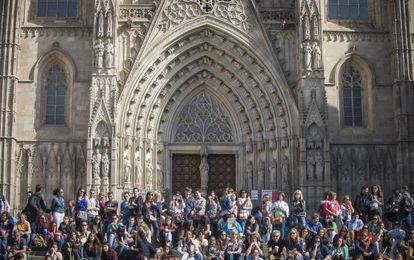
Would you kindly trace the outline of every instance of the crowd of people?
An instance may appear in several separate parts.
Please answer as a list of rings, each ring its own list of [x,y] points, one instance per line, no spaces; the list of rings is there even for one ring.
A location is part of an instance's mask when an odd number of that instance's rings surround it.
[[[162,194],[148,191],[144,196],[138,188],[134,188],[131,192],[124,192],[120,204],[114,197],[112,191],[105,194],[90,188],[88,195],[86,189],[80,188],[75,199],[65,202],[63,188],[56,189],[51,203],[45,203],[42,194],[42,187],[38,184],[34,193],[28,191],[28,201],[24,210],[15,216],[10,215],[10,207],[5,197],[0,197],[0,259],[26,259],[30,251],[47,251],[45,259],[193,259],[197,260],[206,259],[414,259],[413,199],[406,185],[394,190],[392,195],[385,200],[381,187],[377,185],[363,187],[352,203],[350,196],[345,196],[338,202],[335,191],[326,192],[317,211],[310,214],[301,190],[296,190],[290,199],[280,192],[275,200],[265,195],[257,205],[251,202],[248,191],[242,190],[237,193],[230,187],[218,195],[212,190],[206,197],[200,190],[188,188],[182,193],[176,193],[168,203]]]

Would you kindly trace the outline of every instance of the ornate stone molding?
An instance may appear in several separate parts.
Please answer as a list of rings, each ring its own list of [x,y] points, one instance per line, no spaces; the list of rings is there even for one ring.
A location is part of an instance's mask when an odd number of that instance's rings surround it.
[[[91,37],[93,29],[90,27],[24,27],[22,28],[21,29],[21,37],[25,38],[44,37],[60,37],[64,36],[71,37]]]
[[[390,41],[390,37],[388,32],[354,32],[334,31],[323,31],[324,41],[333,42],[354,42],[358,41],[375,42],[386,42]]]
[[[121,5],[119,12],[119,15],[118,22],[123,22],[127,21],[136,22],[146,22],[150,21],[153,17],[155,12],[153,5],[145,6],[139,6]]]
[[[250,25],[247,20],[247,16],[244,4],[242,0],[202,0],[198,1],[194,0],[168,0],[162,14],[162,20],[159,26],[161,30],[165,32],[171,27],[175,26],[183,22],[205,15],[209,15],[229,23],[236,27],[245,31],[249,30]]]
[[[260,10],[260,16],[262,20],[263,23],[268,24],[272,24],[273,27],[275,23],[280,25],[279,29],[285,29],[288,27],[295,27],[296,22],[295,11],[292,9],[267,9],[265,10]]]

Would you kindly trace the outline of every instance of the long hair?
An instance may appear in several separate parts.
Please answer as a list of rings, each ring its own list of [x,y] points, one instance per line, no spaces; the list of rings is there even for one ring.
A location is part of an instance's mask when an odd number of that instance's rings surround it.
[[[377,195],[379,197],[383,197],[383,191],[380,185],[376,184],[374,185],[372,185],[371,188],[371,193],[372,195]],[[377,190],[376,194],[374,194],[374,191],[373,191],[376,186],[378,188],[378,192]]]
[[[301,200],[305,199],[303,198],[303,194],[301,190],[296,190],[293,195],[293,199],[295,200],[296,199],[296,195],[300,195],[300,200]]]
[[[85,189],[82,187],[80,187],[77,192],[77,197],[78,199],[81,195],[81,192],[83,189],[84,193],[83,191],[83,196],[82,196],[84,199],[85,195]]]

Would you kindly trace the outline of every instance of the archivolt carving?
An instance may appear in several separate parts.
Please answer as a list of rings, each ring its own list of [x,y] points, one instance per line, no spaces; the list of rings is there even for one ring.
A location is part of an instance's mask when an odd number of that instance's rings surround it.
[[[256,100],[250,108],[256,107],[261,110],[258,114],[264,114],[268,118],[278,118],[275,116],[268,116],[275,114],[274,109],[270,104],[275,104],[279,107],[278,111],[284,111],[283,106],[274,83],[266,74],[266,70],[242,47],[228,39],[207,29],[197,32],[181,40],[176,44],[172,46],[163,53],[160,56],[141,78],[137,88],[133,91],[129,106],[133,106],[136,102],[141,103],[141,108],[139,113],[137,113],[136,126],[137,133],[142,134],[142,122],[146,121],[146,115],[152,115],[151,117],[156,118],[160,111],[160,107],[159,103],[164,99],[172,86],[181,85],[177,83],[181,78],[202,65],[206,66],[210,70],[215,69],[214,74],[223,75],[223,79],[213,79],[220,82],[232,83],[232,89],[236,89],[242,99],[249,100]],[[132,134],[132,124],[135,120],[132,114],[126,116],[124,124],[127,134]],[[274,123],[267,123],[265,128],[260,121],[255,125],[259,129],[275,130]],[[153,103],[155,99],[157,104],[153,113],[148,112],[151,107],[147,103]],[[253,88],[249,86],[247,89],[254,89],[250,93],[246,91],[246,87],[242,84],[247,81],[251,83]],[[285,119],[281,118],[280,123],[283,129],[287,127],[287,123]],[[165,104],[165,111],[169,111],[172,104],[171,102]],[[148,82],[152,82],[151,87],[144,87]],[[159,94],[154,93],[154,89],[158,89]],[[186,47],[187,51],[183,52],[181,49]],[[279,112],[278,115],[284,115],[284,112]],[[216,62],[216,60],[220,60],[223,64]],[[243,68],[250,68],[249,72]],[[261,102],[257,100],[264,100],[267,102]],[[179,55],[173,55],[177,51]],[[167,83],[166,78],[171,80]],[[196,77],[203,77],[202,74]],[[171,56],[176,58],[171,60]],[[265,113],[266,109],[270,112]],[[252,117],[261,117],[252,115]],[[191,63],[187,62],[188,58]],[[229,69],[236,70],[233,72]]]
[[[161,30],[166,31],[171,27],[179,24],[185,21],[204,15],[211,15],[221,20],[228,22],[237,27],[243,30],[248,30],[249,24],[247,21],[247,17],[244,5],[242,0],[169,0],[163,12],[163,19],[159,26]]]

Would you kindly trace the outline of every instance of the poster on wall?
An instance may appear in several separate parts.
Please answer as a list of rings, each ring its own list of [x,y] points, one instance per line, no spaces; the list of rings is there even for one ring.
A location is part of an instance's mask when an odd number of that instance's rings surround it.
[[[251,190],[251,197],[250,195],[252,201],[253,200],[257,200],[255,201],[259,200],[259,191],[257,190]]]

